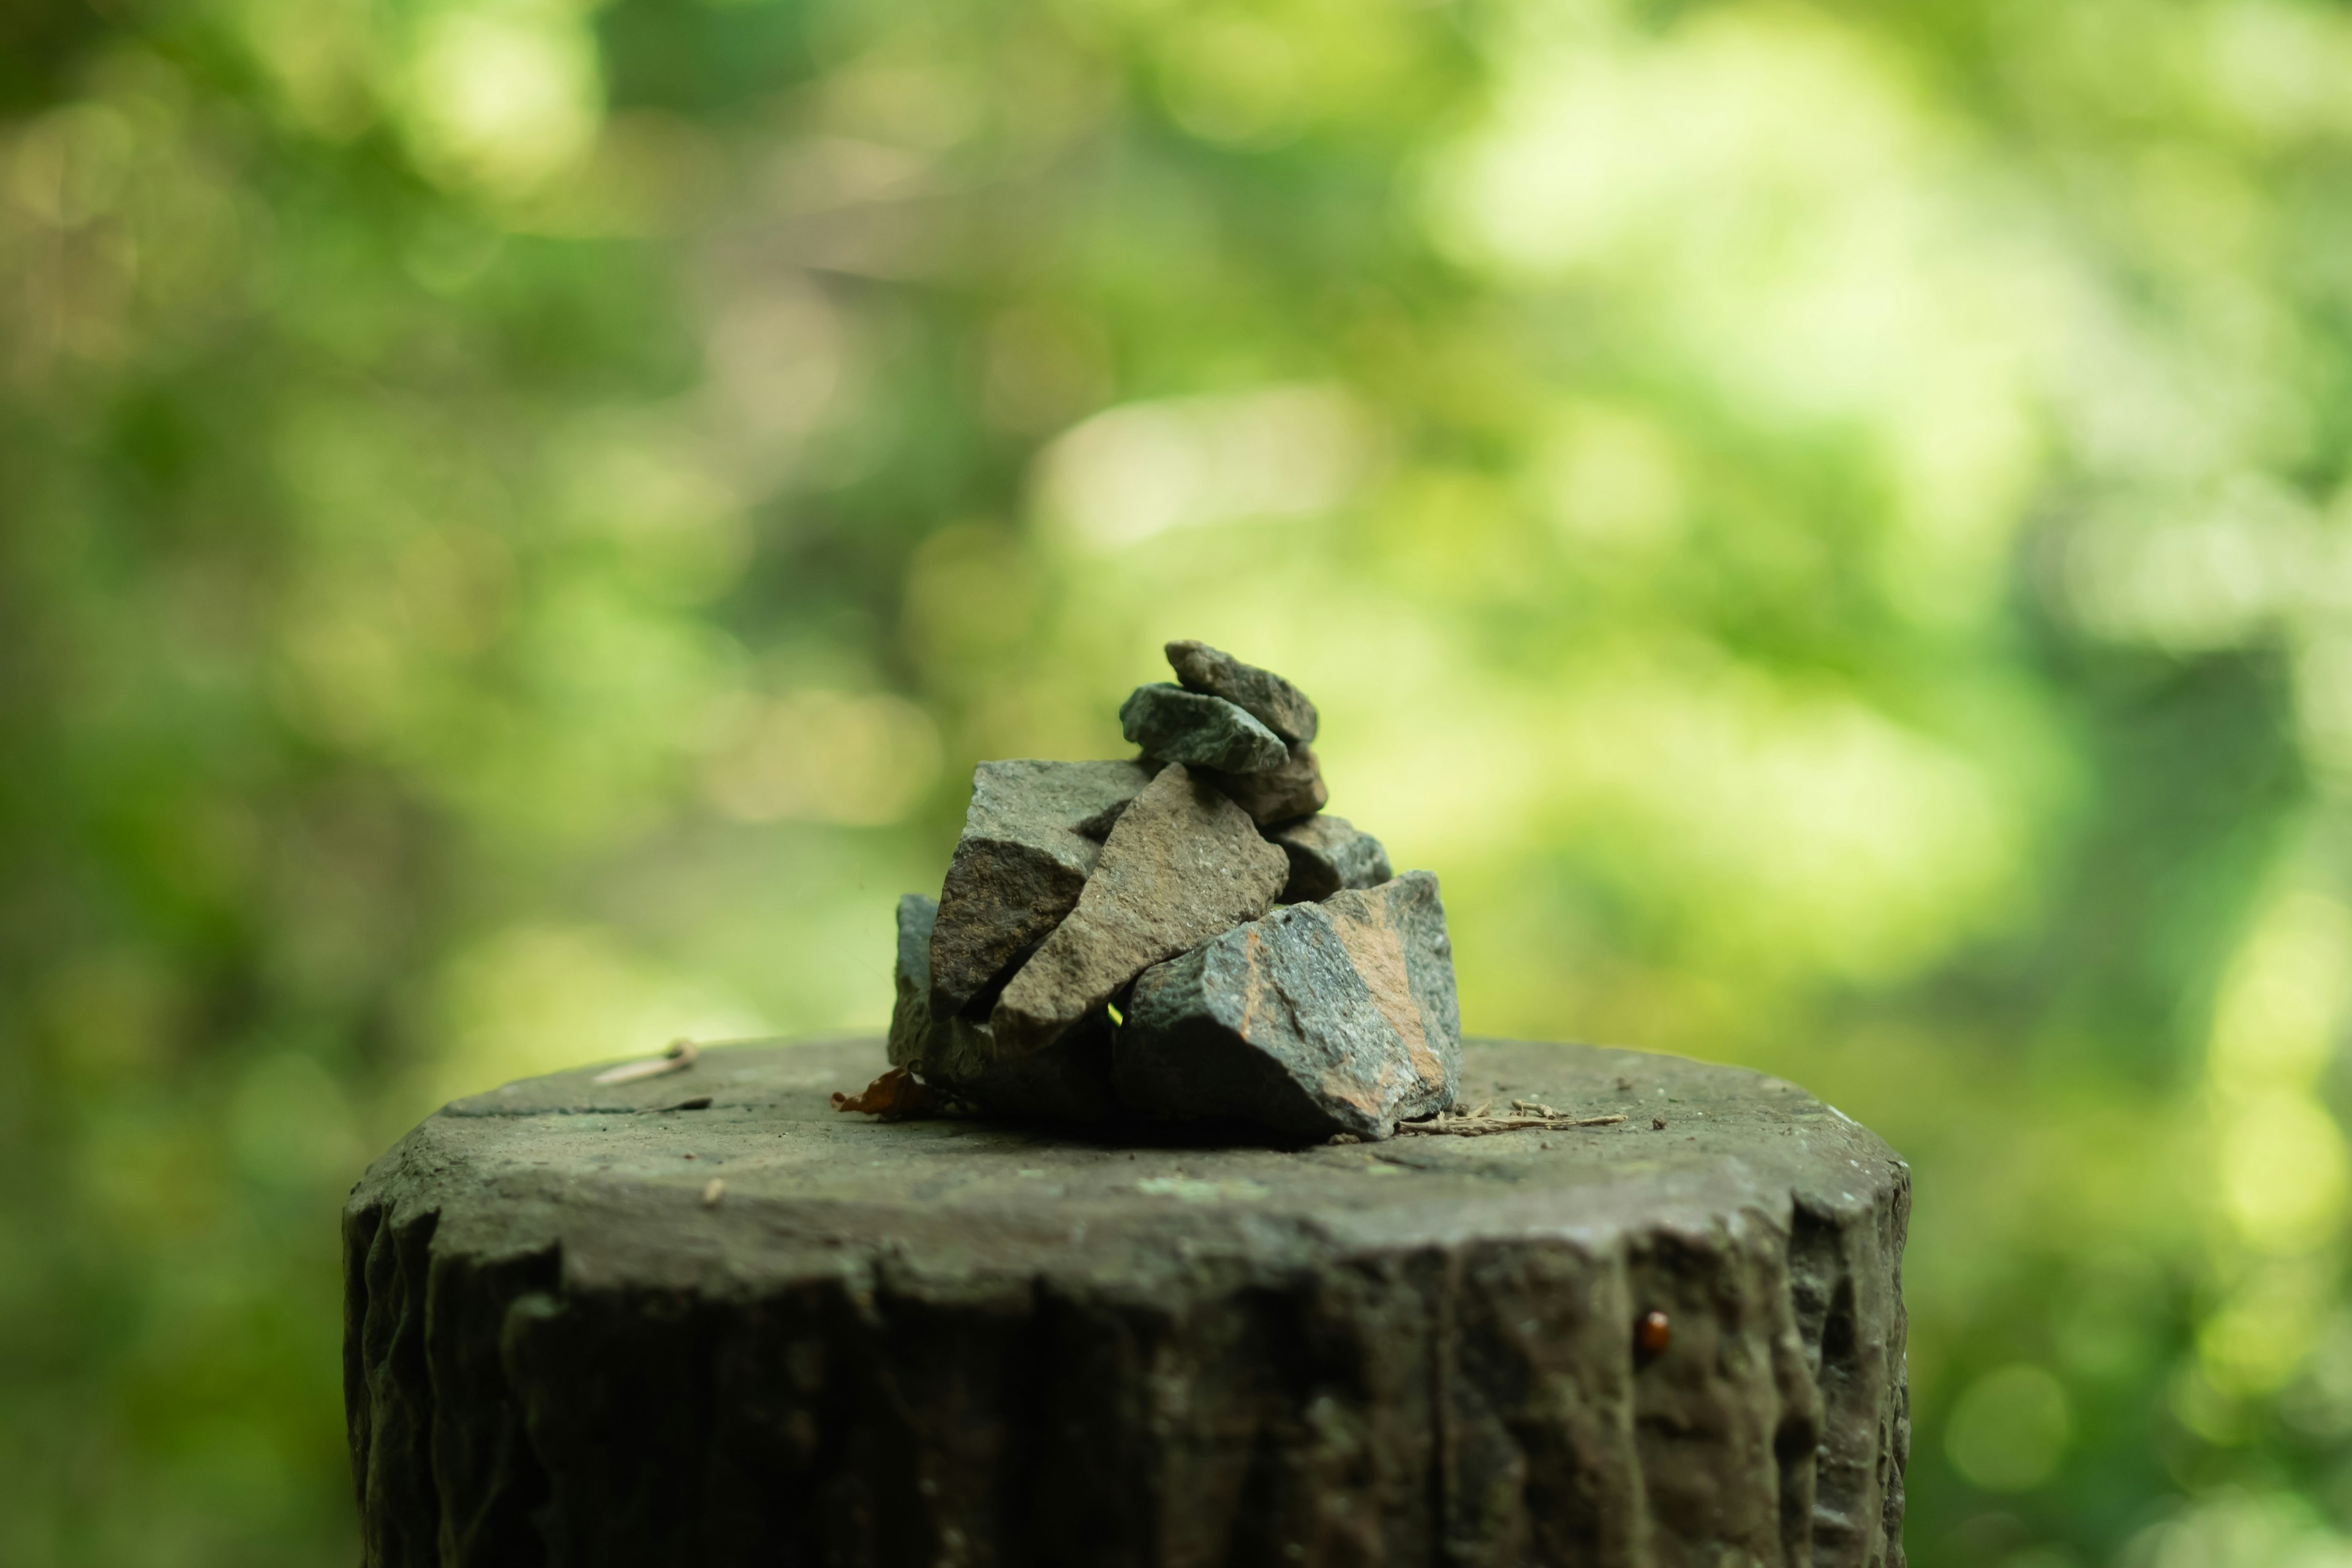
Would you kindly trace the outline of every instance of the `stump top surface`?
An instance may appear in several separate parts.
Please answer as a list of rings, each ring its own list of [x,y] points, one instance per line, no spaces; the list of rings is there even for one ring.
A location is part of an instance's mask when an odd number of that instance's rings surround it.
[[[954,1118],[890,1122],[830,1110],[830,1092],[861,1089],[885,1063],[877,1039],[715,1047],[686,1071],[618,1086],[593,1085],[593,1067],[518,1082],[452,1103],[419,1125],[354,1186],[352,1205],[439,1215],[436,1245],[489,1257],[560,1248],[566,1283],[726,1292],[875,1266],[961,1287],[1044,1275],[1138,1286],[1218,1258],[1260,1267],[1423,1245],[1549,1236],[1601,1249],[1632,1230],[1717,1233],[1751,1219],[1785,1226],[1792,1203],[1843,1216],[1858,1215],[1908,1181],[1904,1164],[1876,1136],[1795,1086],[1749,1070],[1586,1045],[1465,1041],[1462,1105],[1535,1100],[1577,1115],[1624,1113],[1623,1124],[1284,1149],[1231,1144],[1110,1142],[1042,1127]]]

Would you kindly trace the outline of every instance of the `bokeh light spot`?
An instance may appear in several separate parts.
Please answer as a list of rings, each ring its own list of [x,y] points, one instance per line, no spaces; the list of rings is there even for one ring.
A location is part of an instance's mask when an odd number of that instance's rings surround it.
[[[1944,1434],[1946,1451],[1955,1467],[1975,1485],[1994,1491],[2024,1491],[2042,1485],[2054,1475],[2064,1456],[2072,1423],[2069,1403],[2063,1385],[2042,1368],[2020,1363],[1988,1373],[1969,1387],[1954,1407]]]
[[[540,3],[454,7],[430,13],[421,28],[410,64],[404,106],[404,121],[424,166],[443,180],[497,196],[523,196],[583,156],[593,143],[602,114],[602,83],[595,46],[583,21],[557,0]]]

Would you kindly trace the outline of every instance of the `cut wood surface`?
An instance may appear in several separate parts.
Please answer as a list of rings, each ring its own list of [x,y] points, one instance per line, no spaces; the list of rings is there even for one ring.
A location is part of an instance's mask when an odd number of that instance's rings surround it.
[[[370,1564],[1423,1564],[1899,1565],[1906,1410],[1899,1268],[1909,1172],[1873,1134],[1790,1084],[1742,1070],[1592,1047],[1469,1041],[1461,1105],[1625,1121],[1290,1149],[1067,1137],[1046,1128],[953,1119],[885,1121],[830,1109],[885,1065],[878,1040],[707,1047],[685,1070],[604,1086],[585,1068],[457,1101],[420,1125],[356,1185],[345,1215],[347,1414]]]

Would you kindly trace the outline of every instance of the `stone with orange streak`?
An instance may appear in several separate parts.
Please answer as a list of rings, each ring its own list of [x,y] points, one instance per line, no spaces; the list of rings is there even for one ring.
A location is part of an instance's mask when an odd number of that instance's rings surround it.
[[[1343,889],[1317,903],[1290,905],[1146,971],[1137,981],[1112,1047],[1113,1088],[1121,1105],[1160,1120],[1244,1120],[1298,1139],[1387,1137],[1398,1121],[1431,1115],[1453,1104],[1459,1075],[1460,1027],[1448,937],[1435,876],[1417,869],[1368,889]]]

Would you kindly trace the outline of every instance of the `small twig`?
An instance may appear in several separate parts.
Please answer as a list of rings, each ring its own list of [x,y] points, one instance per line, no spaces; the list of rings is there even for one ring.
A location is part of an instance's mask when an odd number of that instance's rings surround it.
[[[1557,1130],[1619,1124],[1628,1120],[1622,1113],[1580,1117],[1555,1112],[1549,1115],[1495,1117],[1479,1114],[1440,1117],[1433,1121],[1398,1122],[1395,1131],[1400,1134],[1478,1136],[1530,1129]]]
[[[596,1075],[591,1081],[598,1085],[611,1085],[636,1081],[689,1068],[695,1064],[698,1054],[696,1045],[691,1039],[680,1038],[673,1041],[660,1056],[621,1064]]]

